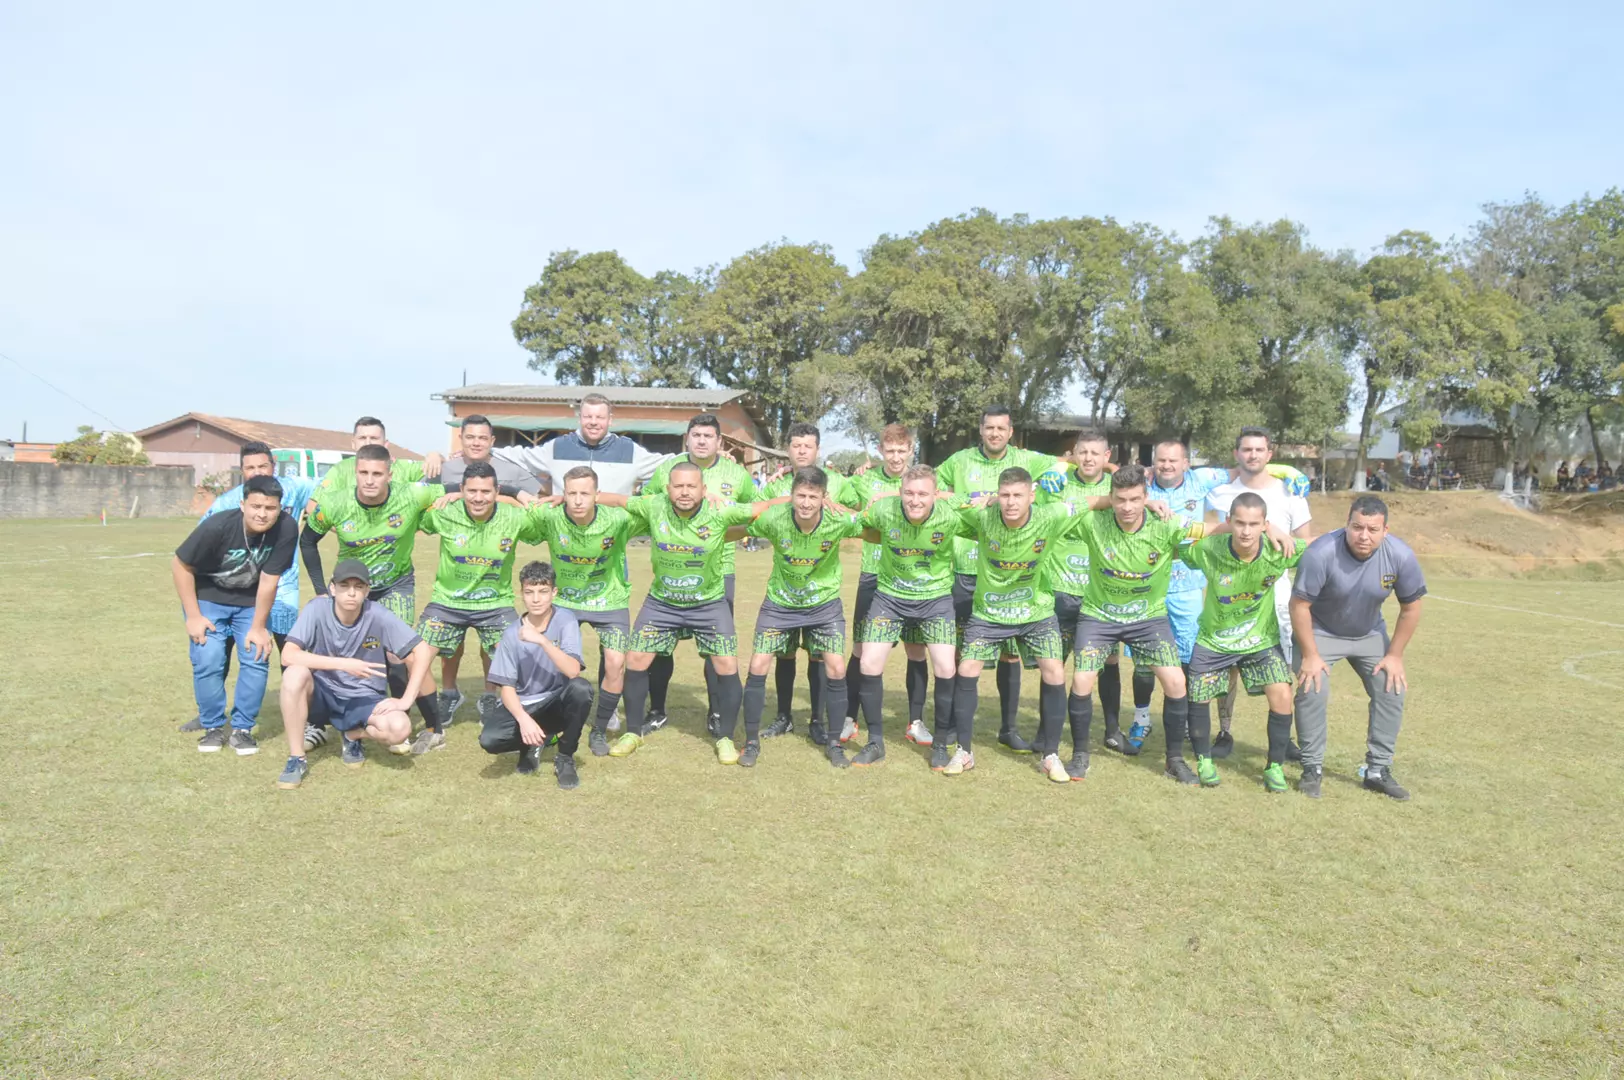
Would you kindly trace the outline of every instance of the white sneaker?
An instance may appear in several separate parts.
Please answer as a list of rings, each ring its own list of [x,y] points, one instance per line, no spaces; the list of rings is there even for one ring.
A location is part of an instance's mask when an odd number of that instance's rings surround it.
[[[933,734],[927,729],[920,720],[913,720],[905,731],[905,738],[909,741],[922,746],[933,746]]]
[[[623,729],[624,723],[624,714],[622,706],[617,704],[616,711],[607,724],[607,730],[613,732],[617,732]]]
[[[412,740],[408,739],[388,747],[390,753],[398,756],[402,756],[410,754],[412,749]]]
[[[1058,783],[1069,783],[1071,778],[1066,771],[1057,754],[1050,754],[1043,757],[1039,763],[1038,769],[1051,781]]]
[[[328,742],[331,736],[332,729],[325,727],[307,727],[303,739],[303,743],[306,753]]]
[[[844,722],[839,739],[840,743],[844,744],[857,736],[860,732],[860,728],[853,718],[847,717]]]
[[[961,747],[954,754],[942,771],[943,775],[959,775],[975,767],[975,761],[973,753]]]

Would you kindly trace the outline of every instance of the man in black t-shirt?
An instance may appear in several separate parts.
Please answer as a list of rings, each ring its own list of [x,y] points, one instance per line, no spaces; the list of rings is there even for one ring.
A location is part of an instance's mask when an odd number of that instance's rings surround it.
[[[273,476],[255,476],[245,483],[240,508],[211,516],[199,524],[175,552],[172,573],[185,618],[199,716],[205,730],[197,746],[201,752],[216,752],[228,747],[240,755],[254,754],[259,747],[251,735],[265,692],[272,639],[267,623],[281,574],[292,565],[298,539],[297,521],[281,510],[282,486]],[[227,639],[236,640],[240,662],[235,701],[227,734],[225,675]]]

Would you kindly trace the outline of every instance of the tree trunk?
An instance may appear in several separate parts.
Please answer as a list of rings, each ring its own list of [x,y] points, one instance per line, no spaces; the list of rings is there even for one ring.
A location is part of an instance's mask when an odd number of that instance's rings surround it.
[[[1365,477],[1368,449],[1371,431],[1383,396],[1374,389],[1367,379],[1366,398],[1361,417],[1359,436],[1352,476],[1352,490],[1360,492],[1367,490]]]
[[[1603,455],[1595,425],[1593,413],[1596,406],[1592,405],[1586,408],[1585,413],[1595,459],[1595,467],[1599,468]]]

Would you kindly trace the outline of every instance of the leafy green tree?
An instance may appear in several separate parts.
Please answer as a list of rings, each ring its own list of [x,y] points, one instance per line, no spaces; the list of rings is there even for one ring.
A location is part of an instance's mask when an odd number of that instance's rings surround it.
[[[123,433],[102,433],[87,425],[80,425],[74,439],[58,444],[53,451],[53,458],[57,463],[108,465],[149,465],[150,461],[135,438]]]
[[[673,271],[660,271],[647,280],[645,290],[639,304],[632,351],[633,369],[627,380],[628,386],[697,388],[700,384],[701,357],[688,323],[695,306],[703,296],[703,285],[695,279]]]
[[[511,327],[518,343],[535,354],[529,365],[536,370],[551,369],[558,383],[588,385],[624,385],[637,381],[636,348],[640,334],[646,331],[642,311],[650,289],[647,281],[612,251],[583,254],[569,250],[552,253],[539,281],[525,290],[524,301]]]

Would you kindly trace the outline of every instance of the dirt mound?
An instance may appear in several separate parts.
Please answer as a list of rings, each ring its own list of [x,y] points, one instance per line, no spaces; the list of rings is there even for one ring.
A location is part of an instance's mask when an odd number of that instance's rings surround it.
[[[1570,518],[1597,525],[1624,524],[1624,488],[1601,493],[1580,495],[1560,494],[1540,495],[1539,508],[1541,513]]]
[[[1538,513],[1519,509],[1487,491],[1456,492],[1394,492],[1381,495],[1390,507],[1390,529],[1426,558],[1429,569],[1452,576],[1553,575],[1557,576],[1624,577],[1624,493],[1567,498],[1557,505],[1546,499]],[[1310,498],[1317,531],[1328,531],[1344,521],[1354,493],[1340,492]],[[1568,504],[1612,499],[1613,507],[1579,512]]]

